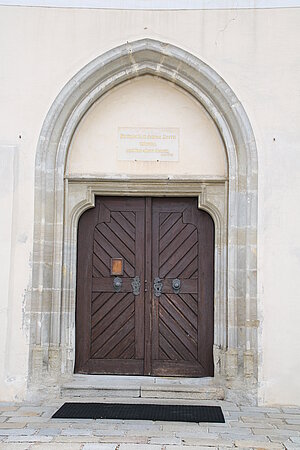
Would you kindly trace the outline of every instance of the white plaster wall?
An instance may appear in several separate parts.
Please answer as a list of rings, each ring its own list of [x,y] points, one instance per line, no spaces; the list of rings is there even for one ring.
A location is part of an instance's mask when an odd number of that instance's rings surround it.
[[[263,351],[260,370],[261,402],[267,403],[300,404],[299,374],[300,370],[299,346],[300,338],[299,316],[300,310],[299,294],[300,290],[300,218],[299,207],[300,179],[299,175],[300,163],[299,151],[300,133],[299,121],[300,113],[300,47],[299,31],[300,9],[196,11],[123,11],[0,7],[1,104],[0,117],[1,128],[0,141],[19,146],[19,168],[15,173],[14,209],[12,215],[10,278],[13,282],[9,292],[8,309],[13,325],[7,328],[6,339],[0,341],[0,354],[3,356],[5,343],[10,341],[9,362],[0,381],[0,399],[20,398],[25,395],[27,367],[27,327],[22,310],[25,291],[30,283],[30,254],[32,250],[34,161],[36,145],[43,120],[60,89],[80,68],[105,51],[127,41],[148,37],[172,43],[194,54],[210,65],[222,76],[235,92],[244,106],[252,124],[258,145],[259,167],[259,297],[263,331],[261,341]],[[6,270],[7,261],[1,260],[0,270]]]
[[[191,96],[178,88],[174,84],[149,76],[145,76],[126,83],[114,89],[97,102],[86,115],[77,129],[70,147],[68,159],[67,174],[73,176],[77,174],[122,176],[126,175],[145,176],[165,175],[169,177],[176,176],[210,176],[214,175],[227,176],[226,155],[222,140],[214,123],[203,107]],[[178,161],[120,161],[118,153],[120,142],[118,136],[118,127],[125,128],[129,127],[138,128],[175,128],[179,129],[178,150]]]
[[[18,149],[13,145],[0,144],[0,254],[1,265],[0,273],[0,380],[5,389],[6,397],[12,397],[17,398],[24,385],[25,375],[27,365],[26,344],[21,333],[22,323],[22,314],[24,305],[23,296],[23,290],[24,282],[28,283],[28,269],[24,280],[22,273],[20,277],[13,271],[13,264],[15,256],[22,254],[22,249],[26,240],[26,236],[21,234],[17,236],[18,244],[16,241],[16,227],[18,206],[17,203],[16,194],[18,187],[16,183],[18,168]],[[21,297],[21,302],[16,299]]]

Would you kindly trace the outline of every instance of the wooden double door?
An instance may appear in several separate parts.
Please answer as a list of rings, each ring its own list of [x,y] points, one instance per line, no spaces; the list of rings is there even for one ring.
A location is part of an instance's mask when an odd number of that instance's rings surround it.
[[[210,216],[197,208],[197,198],[97,197],[95,207],[85,212],[80,219],[78,229],[77,290],[76,311],[76,359],[75,372],[90,374],[120,374],[200,377],[213,375],[214,259],[214,225]]]

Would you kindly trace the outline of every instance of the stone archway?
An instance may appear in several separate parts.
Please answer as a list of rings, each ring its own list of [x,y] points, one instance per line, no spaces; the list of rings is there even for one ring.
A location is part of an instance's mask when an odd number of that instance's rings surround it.
[[[38,144],[36,160],[34,245],[31,310],[30,383],[32,389],[38,389],[44,382],[50,387],[59,384],[59,380],[71,375],[73,370],[72,318],[74,314],[74,250],[74,234],[80,213],[93,205],[95,193],[111,193],[122,185],[121,181],[81,180],[66,180],[64,174],[65,164],[69,145],[77,125],[94,102],[115,86],[127,80],[146,74],[158,76],[174,83],[187,91],[203,105],[218,127],[227,151],[229,175],[221,190],[216,179],[204,180],[180,186],[171,183],[172,195],[184,195],[193,193],[199,197],[199,206],[211,213],[218,227],[220,239],[219,274],[216,312],[218,335],[215,344],[215,365],[219,365],[218,382],[230,388],[241,398],[244,384],[249,384],[245,397],[255,402],[256,396],[257,362],[257,319],[253,303],[257,303],[256,269],[257,154],[253,131],[242,105],[225,81],[211,68],[189,53],[172,45],[148,39],[144,39],[118,47],[97,58],[77,73],[65,86],[53,104],[44,122]],[[147,187],[148,181],[134,180],[126,191],[142,194]],[[150,186],[157,194],[166,188],[166,183],[162,181]],[[71,192],[71,200],[66,211],[66,190]]]

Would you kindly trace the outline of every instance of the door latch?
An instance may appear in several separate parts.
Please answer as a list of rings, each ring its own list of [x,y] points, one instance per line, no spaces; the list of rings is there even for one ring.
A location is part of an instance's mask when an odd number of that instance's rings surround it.
[[[160,297],[162,292],[163,284],[162,280],[158,277],[157,276],[154,280],[154,294],[156,297]]]
[[[134,277],[131,283],[133,295],[136,296],[140,294],[140,285],[141,287],[140,279],[137,275],[136,277]]]
[[[181,285],[181,281],[178,279],[174,279],[172,282],[172,287],[175,294],[178,294],[180,291]]]
[[[119,277],[115,277],[113,281],[113,285],[115,293],[116,292],[120,292],[120,291],[122,287],[122,279]]]

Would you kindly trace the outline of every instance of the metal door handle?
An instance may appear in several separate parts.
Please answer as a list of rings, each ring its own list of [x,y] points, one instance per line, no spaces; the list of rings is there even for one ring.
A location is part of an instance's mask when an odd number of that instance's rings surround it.
[[[174,279],[172,282],[172,287],[175,294],[178,294],[180,291],[181,285],[181,281],[178,279]]]
[[[154,294],[156,297],[160,297],[162,292],[163,285],[163,281],[158,277],[157,276],[154,280]]]
[[[115,292],[120,292],[120,291],[122,287],[122,279],[118,277],[115,277],[113,281],[113,285]]]
[[[131,283],[133,295],[136,296],[140,294],[140,285],[141,287],[140,279],[137,275],[136,277],[134,277]]]

